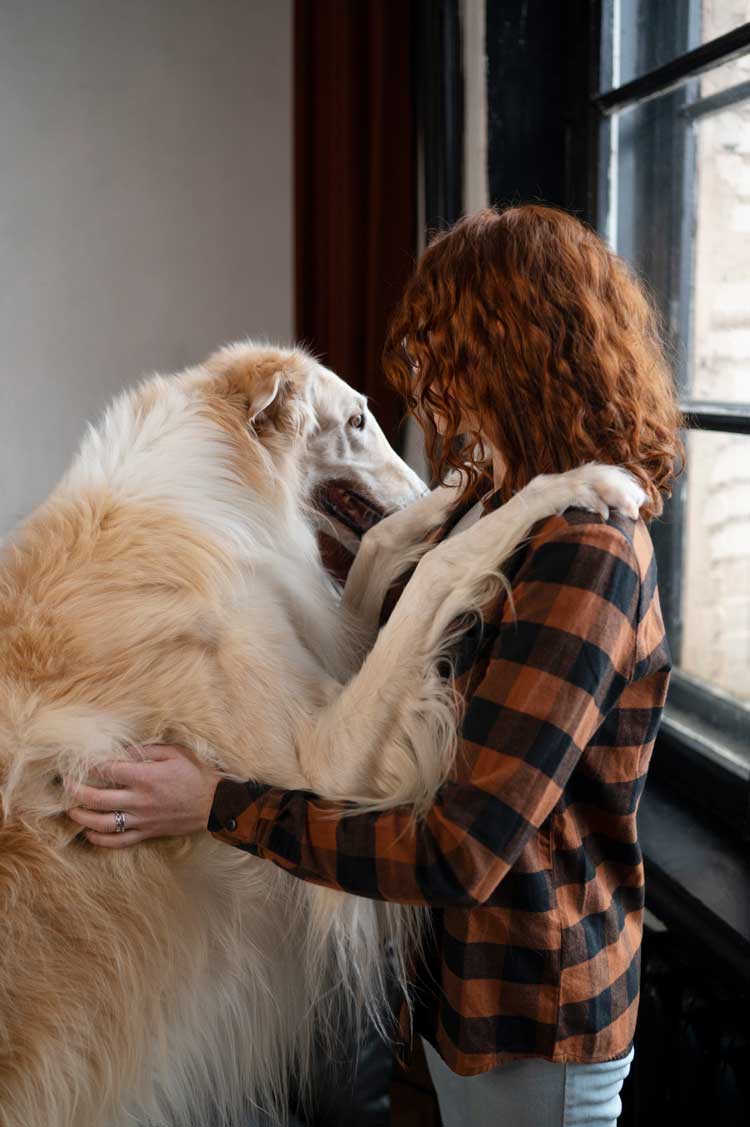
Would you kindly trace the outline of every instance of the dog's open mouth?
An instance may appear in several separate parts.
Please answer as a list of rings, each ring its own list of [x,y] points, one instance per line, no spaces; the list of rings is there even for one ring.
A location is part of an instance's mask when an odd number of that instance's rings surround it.
[[[338,480],[328,482],[317,490],[312,502],[316,508],[360,536],[384,517],[389,511],[373,498],[366,496],[344,481]]]

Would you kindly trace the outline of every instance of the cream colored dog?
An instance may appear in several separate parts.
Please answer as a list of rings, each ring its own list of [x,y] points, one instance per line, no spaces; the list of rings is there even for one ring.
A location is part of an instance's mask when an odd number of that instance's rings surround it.
[[[594,466],[532,483],[505,507],[427,554],[366,658],[384,588],[409,559],[419,558],[426,532],[443,518],[454,493],[442,489],[368,532],[342,602],[320,563],[308,500],[317,482],[342,477],[383,509],[402,508],[425,488],[390,449],[362,397],[304,353],[244,344],[222,350],[201,366],[172,377],[155,377],[119,399],[87,437],[65,478],[4,549],[0,569],[0,1124],[4,1127],[110,1127],[239,1123],[254,1104],[283,1117],[287,1076],[313,1073],[312,1036],[348,1035],[360,1013],[383,1014],[382,944],[389,939],[402,959],[419,931],[417,911],[325,891],[200,834],[189,840],[150,841],[128,850],[96,850],[76,837],[77,828],[65,815],[61,780],[83,781],[93,764],[137,755],[139,742],[177,742],[228,774],[378,805],[410,801],[423,808],[452,767],[456,716],[434,665],[456,616],[479,606],[497,580],[497,568],[537,520],[572,504],[601,508],[606,501],[636,514],[642,495],[626,474]]]

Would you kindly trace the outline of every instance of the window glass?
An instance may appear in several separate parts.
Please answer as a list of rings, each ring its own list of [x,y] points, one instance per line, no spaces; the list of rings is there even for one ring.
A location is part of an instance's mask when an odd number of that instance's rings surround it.
[[[750,21],[750,0],[606,0],[603,15],[604,45],[608,48],[602,71],[602,89],[624,84],[673,60],[683,53],[719,37]]]
[[[750,707],[750,436],[692,430],[687,435],[686,494],[684,504],[682,610],[682,646],[676,662],[684,671]]]
[[[694,207],[695,251],[693,278],[692,356],[686,390],[692,398],[750,403],[750,55],[746,55],[700,77],[700,99],[711,97],[742,84],[743,99],[694,117],[696,176]]]
[[[610,244],[636,269],[660,308],[680,354],[678,358],[680,370],[686,364],[685,343],[690,302],[689,291],[690,254],[685,253],[691,237],[686,225],[694,189],[694,158],[689,150],[692,132],[681,113],[689,97],[689,90],[680,88],[613,115],[610,128],[610,157],[608,235]]]
[[[674,361],[682,392],[689,398],[750,404],[750,55],[745,55],[675,90],[614,115],[611,124],[609,242],[637,269],[662,310],[674,350]],[[714,98],[740,86],[739,98],[724,104]]]

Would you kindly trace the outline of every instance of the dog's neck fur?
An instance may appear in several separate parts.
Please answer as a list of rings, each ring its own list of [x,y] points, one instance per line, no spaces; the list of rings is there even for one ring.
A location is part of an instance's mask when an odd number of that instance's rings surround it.
[[[81,498],[107,490],[114,504],[157,504],[199,526],[213,538],[220,538],[225,549],[230,544],[239,558],[250,559],[265,545],[279,551],[279,533],[288,525],[288,517],[299,510],[299,485],[296,474],[273,476],[275,468],[268,455],[264,476],[274,497],[263,497],[261,504],[232,470],[230,441],[207,412],[202,398],[176,381],[156,377],[135,390],[126,392],[113,402],[98,425],[90,427],[72,464],[53,495]]]
[[[247,439],[255,444],[260,490],[254,491],[232,471],[232,444],[194,389],[177,381],[156,378],[122,395],[113,403],[98,426],[90,428],[71,467],[52,496],[91,499],[93,508],[105,493],[111,507],[155,504],[181,518],[210,542],[218,581],[238,570],[252,574],[263,569],[284,586],[299,638],[335,677],[344,678],[352,671],[352,653],[356,652],[351,626],[342,614],[337,593],[323,567],[314,530],[313,515],[307,503],[304,464],[304,441],[292,435],[265,446],[258,437]]]

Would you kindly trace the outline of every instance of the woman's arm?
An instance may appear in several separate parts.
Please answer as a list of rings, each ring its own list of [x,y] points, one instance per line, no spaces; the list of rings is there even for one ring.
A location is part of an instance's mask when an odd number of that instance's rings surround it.
[[[372,813],[340,814],[349,808],[308,793],[222,780],[218,785],[208,825],[217,838],[271,861],[302,879],[363,896],[405,903],[470,906],[486,900],[513,865],[528,838],[551,813],[581,753],[633,674],[641,581],[634,555],[625,535],[612,525],[593,520],[571,525],[564,517],[548,521],[513,584],[513,607],[506,601],[486,674],[469,701],[463,720],[455,779],[445,782],[425,817],[417,822],[409,805]]]

